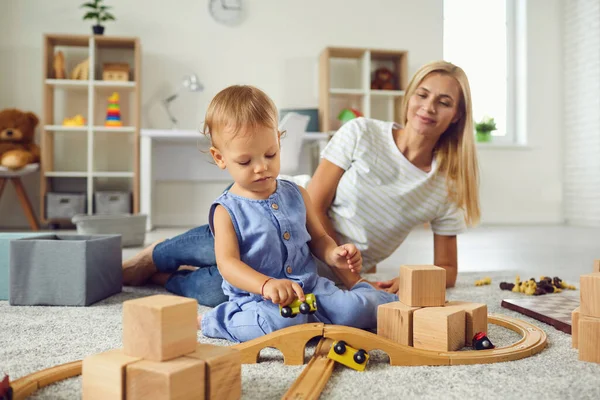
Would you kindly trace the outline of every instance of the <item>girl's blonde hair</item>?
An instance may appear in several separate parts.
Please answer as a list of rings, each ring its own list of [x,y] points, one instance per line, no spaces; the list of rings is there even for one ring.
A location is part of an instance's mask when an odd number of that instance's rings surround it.
[[[422,66],[414,75],[408,85],[401,107],[402,114],[401,119],[404,127],[407,123],[408,105],[409,101],[421,83],[429,74],[437,73],[453,77],[459,84],[461,91],[461,97],[459,103],[458,111],[460,118],[449,126],[439,139],[434,150],[438,168],[437,173],[445,174],[449,199],[465,210],[465,219],[468,225],[473,226],[479,222],[481,215],[479,197],[479,175],[474,134],[471,94],[467,76],[461,68],[445,61],[435,61]]]
[[[209,137],[214,146],[214,136],[220,134],[225,130],[229,133],[235,135],[243,128],[255,128],[261,126],[276,129],[278,129],[278,111],[273,101],[261,90],[255,87],[246,85],[234,85],[222,90],[212,100],[207,110],[203,129],[203,133]]]

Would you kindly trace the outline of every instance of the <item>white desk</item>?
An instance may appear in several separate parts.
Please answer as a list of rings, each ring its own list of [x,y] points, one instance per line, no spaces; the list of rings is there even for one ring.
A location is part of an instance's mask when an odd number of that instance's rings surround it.
[[[231,179],[227,172],[219,169],[210,163],[212,159],[208,152],[209,146],[209,139],[197,131],[191,130],[165,130],[141,129],[140,158],[140,213],[147,215],[147,231],[153,229],[152,211],[153,189],[154,181],[227,181]],[[327,133],[307,132],[304,136],[304,144],[315,143],[319,144],[319,150],[323,147],[329,137]]]

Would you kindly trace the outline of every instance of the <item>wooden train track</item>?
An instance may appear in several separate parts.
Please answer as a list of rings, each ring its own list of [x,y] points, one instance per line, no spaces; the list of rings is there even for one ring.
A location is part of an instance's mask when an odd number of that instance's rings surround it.
[[[80,375],[82,370],[82,361],[75,361],[39,371],[18,379],[11,383],[11,387],[13,388],[13,400],[20,400],[24,399],[39,389],[61,380]]]
[[[321,336],[335,340],[344,340],[355,348],[360,348],[367,351],[380,350],[388,354],[392,366],[452,365],[494,363],[521,359],[538,353],[547,345],[547,336],[541,329],[527,322],[501,315],[489,314],[488,322],[511,330],[521,335],[521,339],[515,343],[508,346],[489,350],[457,351],[444,352],[414,348],[410,346],[402,345],[377,335],[363,330],[336,325],[327,325],[320,323],[307,324],[286,328],[268,335],[243,343],[233,346],[242,352],[242,363],[256,363],[261,350],[267,347],[276,348],[282,352],[285,365],[300,365],[304,363],[304,349],[307,342],[314,337]]]
[[[343,340],[355,347],[369,351],[378,349],[387,353],[393,366],[482,364],[518,360],[538,353],[546,347],[548,337],[541,329],[524,321],[501,315],[489,314],[488,322],[511,330],[522,336],[520,340],[508,346],[489,350],[443,352],[419,349],[399,344],[369,332],[358,329],[335,325],[327,325],[320,323],[307,324],[286,328],[247,342],[231,346],[241,351],[242,363],[249,364],[257,362],[261,350],[267,347],[274,347],[281,351],[286,365],[304,365],[304,352],[307,341],[315,337],[322,337],[333,340]],[[11,383],[14,400],[24,399],[39,389],[61,380],[81,375],[82,361],[75,361],[39,371],[18,379]],[[330,342],[321,341],[313,358],[299,378],[310,380],[317,383],[315,389],[321,392],[333,370],[333,363],[317,359],[330,348],[325,344]],[[290,395],[297,392],[303,385],[296,383],[287,391]]]

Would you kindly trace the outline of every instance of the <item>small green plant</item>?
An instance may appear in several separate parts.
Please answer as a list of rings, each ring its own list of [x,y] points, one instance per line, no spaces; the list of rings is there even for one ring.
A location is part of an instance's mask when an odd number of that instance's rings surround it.
[[[81,5],[81,8],[87,9],[87,13],[83,16],[83,20],[96,20],[96,24],[93,28],[95,34],[102,34],[104,30],[102,23],[106,21],[115,21],[115,18],[108,10],[112,8],[109,6],[103,5],[103,0],[93,0],[92,2],[88,2]]]
[[[479,133],[488,133],[488,134],[497,129],[495,121],[492,117],[486,116],[479,122],[475,123],[475,130]]]

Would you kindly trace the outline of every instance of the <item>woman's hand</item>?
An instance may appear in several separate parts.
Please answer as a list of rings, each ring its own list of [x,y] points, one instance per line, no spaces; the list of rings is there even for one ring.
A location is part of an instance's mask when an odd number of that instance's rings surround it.
[[[330,258],[331,265],[337,268],[342,269],[348,269],[355,273],[359,273],[362,268],[362,256],[360,252],[354,244],[344,244],[333,249],[331,253]]]
[[[380,282],[376,282],[377,287],[381,290],[383,290],[389,293],[397,294],[399,289],[399,278],[397,277],[391,280]]]
[[[297,296],[300,301],[305,301],[305,298],[303,290],[297,282],[285,279],[269,279],[263,287],[263,297],[267,300],[271,300],[274,304],[278,304],[282,306],[286,306],[293,302]]]

